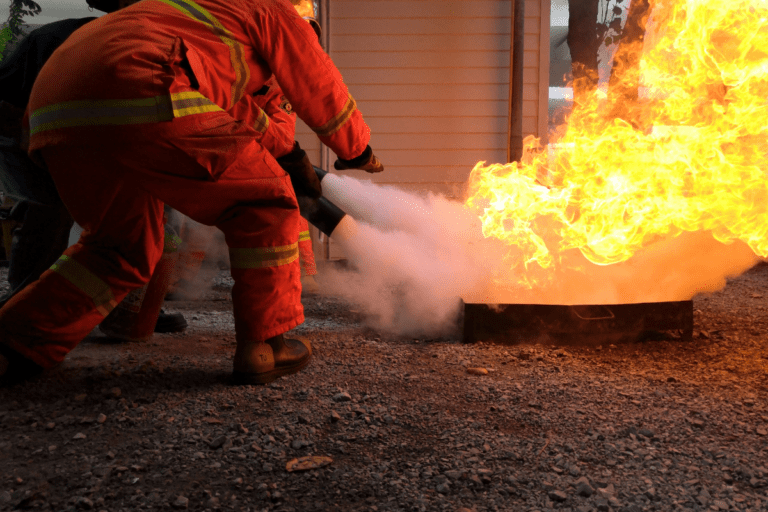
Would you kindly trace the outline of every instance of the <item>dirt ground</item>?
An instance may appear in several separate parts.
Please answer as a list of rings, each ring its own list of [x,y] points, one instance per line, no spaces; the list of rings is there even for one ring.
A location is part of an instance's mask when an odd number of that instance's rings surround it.
[[[710,296],[694,298],[694,340],[684,342],[674,334],[662,341],[606,343],[594,339],[582,345],[461,343],[458,325],[455,336],[438,339],[404,338],[366,328],[364,313],[336,298],[311,293],[303,297],[308,320],[295,331],[311,339],[316,353],[308,369],[267,386],[233,387],[228,381],[235,344],[229,292],[232,282],[222,270],[213,290],[196,300],[166,302],[167,310],[183,312],[190,325],[185,333],[156,335],[148,343],[114,343],[95,330],[57,369],[26,385],[0,390],[0,510],[135,510],[366,511],[644,511],[703,510],[767,511],[768,499],[768,265],[759,265]],[[292,470],[293,459],[311,456],[315,469]]]

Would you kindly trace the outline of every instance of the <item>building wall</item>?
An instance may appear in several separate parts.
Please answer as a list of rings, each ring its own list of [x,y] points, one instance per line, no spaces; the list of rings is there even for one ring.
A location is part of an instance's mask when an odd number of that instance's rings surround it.
[[[510,42],[512,4],[510,0],[325,0],[327,15],[323,29],[327,31],[327,51],[339,68],[371,131],[371,145],[385,166],[385,173],[369,175],[356,171],[346,171],[350,175],[421,193],[429,191],[461,199],[470,171],[479,160],[494,163],[506,161],[508,139]],[[549,42],[549,0],[526,0],[523,125],[524,134],[544,136],[546,132]],[[319,146],[308,128],[300,127],[299,142],[319,155]],[[335,156],[331,153],[320,161],[324,167],[331,166]],[[335,251],[326,249],[325,254],[333,257]]]

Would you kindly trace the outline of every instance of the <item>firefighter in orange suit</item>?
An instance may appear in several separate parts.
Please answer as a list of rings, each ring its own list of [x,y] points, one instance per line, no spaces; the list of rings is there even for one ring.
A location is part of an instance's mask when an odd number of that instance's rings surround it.
[[[232,117],[252,125],[259,135],[257,140],[284,166],[283,158],[288,154],[287,160],[291,159],[291,155],[300,153],[300,147],[294,139],[295,135],[296,115],[290,103],[284,94],[274,76],[268,80],[264,86],[251,97],[243,98],[230,112]],[[307,220],[302,217],[299,220],[299,255],[302,278],[302,287],[304,287],[303,277],[317,274],[309,228]],[[319,24],[311,24],[320,38]]]
[[[306,155],[297,148],[281,166],[255,138],[254,128],[226,113],[244,97],[258,91],[273,74],[298,115],[338,157],[337,167],[379,172],[384,169],[368,145],[370,134],[338,71],[318,43],[317,36],[288,0],[145,0],[100,18],[78,30],[51,56],[36,80],[29,105],[29,154],[46,165],[66,206],[84,233],[41,278],[10,300],[0,311],[0,374],[6,383],[59,363],[128,292],[148,282],[163,247],[163,202],[200,223],[221,228],[229,248],[234,284],[232,292],[237,345],[232,374],[236,383],[264,383],[304,368],[312,356],[309,342],[282,336],[304,320],[300,297],[298,254],[299,214],[294,190],[319,197],[319,182]]]

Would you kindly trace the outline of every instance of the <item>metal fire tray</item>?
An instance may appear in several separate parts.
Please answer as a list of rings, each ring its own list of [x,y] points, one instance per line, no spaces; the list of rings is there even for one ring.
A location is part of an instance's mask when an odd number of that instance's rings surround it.
[[[464,303],[463,342],[486,341],[512,343],[538,340],[544,337],[557,342],[597,343],[651,339],[659,339],[664,331],[678,331],[681,340],[691,341],[693,333],[693,302],[685,301],[601,305],[490,304],[474,303]]]

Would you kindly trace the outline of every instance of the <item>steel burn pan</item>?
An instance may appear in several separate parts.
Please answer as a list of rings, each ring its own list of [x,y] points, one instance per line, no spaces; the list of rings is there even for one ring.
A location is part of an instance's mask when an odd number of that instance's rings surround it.
[[[500,304],[463,303],[463,340],[466,344],[481,341],[512,343],[540,340],[543,336],[555,342],[568,343],[601,343],[619,341],[637,341],[647,339],[658,339],[665,331],[679,331],[679,339],[691,341],[693,333],[693,301],[684,301],[597,305]]]

